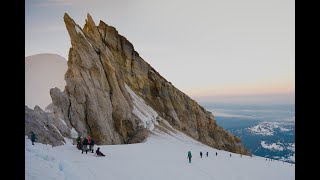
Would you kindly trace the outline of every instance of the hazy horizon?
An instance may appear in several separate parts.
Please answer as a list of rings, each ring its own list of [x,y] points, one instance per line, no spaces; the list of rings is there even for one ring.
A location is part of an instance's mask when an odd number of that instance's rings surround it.
[[[238,105],[236,104],[255,105],[294,105],[295,103],[295,95],[293,92],[292,94],[288,93],[275,93],[273,94],[263,94],[243,95],[237,95],[217,96],[193,96],[191,97],[195,99],[200,103],[204,103],[223,104],[233,104]]]
[[[99,0],[88,1],[80,0],[27,0],[26,4],[25,47],[25,56],[43,53],[51,53],[60,55],[66,59],[71,44],[63,20],[64,12],[68,13],[82,28],[84,24],[87,12],[91,14],[96,24],[101,20],[114,27],[134,45],[135,49],[140,55],[145,60],[177,88],[199,102],[205,101],[231,103],[270,103],[279,104],[294,103],[295,83],[294,24],[294,1],[290,0],[279,1],[273,0],[246,0],[242,1],[230,0],[221,0],[196,2],[188,0],[166,0],[162,1],[142,0],[130,1],[126,0],[118,1],[109,0],[105,1]]]

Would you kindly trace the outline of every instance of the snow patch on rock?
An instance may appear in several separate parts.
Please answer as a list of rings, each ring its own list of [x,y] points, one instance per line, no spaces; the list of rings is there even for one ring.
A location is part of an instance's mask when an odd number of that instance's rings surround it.
[[[125,87],[128,92],[130,95],[133,101],[133,114],[138,117],[141,121],[141,124],[139,125],[143,125],[146,128],[150,130],[153,130],[154,128],[154,124],[156,124],[158,125],[157,119],[158,115],[158,113],[145,103],[145,101],[140,97],[133,92],[130,87],[126,84],[125,83]]]

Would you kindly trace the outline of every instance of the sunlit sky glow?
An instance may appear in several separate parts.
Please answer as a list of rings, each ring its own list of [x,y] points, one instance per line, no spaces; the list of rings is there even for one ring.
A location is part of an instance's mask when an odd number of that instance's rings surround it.
[[[83,27],[87,13],[91,14],[97,25],[101,20],[117,28],[118,32],[129,40],[143,59],[156,69],[159,73],[179,89],[197,100],[208,100],[214,97],[229,97],[243,97],[241,102],[246,102],[248,96],[260,98],[250,98],[250,101],[257,101],[266,102],[260,99],[268,99],[268,102],[281,103],[294,103],[295,59],[294,39],[295,31],[294,13],[295,5],[293,0],[204,0],[198,1],[188,0],[58,0],[26,0],[25,56],[42,53],[55,53],[67,58],[69,49],[71,45],[63,20],[63,16],[66,11],[79,25]]]

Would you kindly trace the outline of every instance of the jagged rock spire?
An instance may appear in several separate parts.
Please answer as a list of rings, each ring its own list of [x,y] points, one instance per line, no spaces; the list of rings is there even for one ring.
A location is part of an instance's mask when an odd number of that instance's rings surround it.
[[[185,94],[177,89],[145,61],[139,55],[134,49],[133,45],[124,37],[120,35],[114,27],[108,25],[101,20],[97,27],[89,13],[83,29],[72,20],[68,14],[64,14],[64,19],[71,41],[72,46],[69,52],[68,69],[65,75],[67,84],[63,93],[69,98],[59,98],[52,96],[54,104],[60,111],[65,113],[63,117],[68,117],[67,121],[78,131],[91,135],[99,144],[117,144],[130,142],[130,139],[137,139],[139,132],[146,133],[141,129],[146,129],[146,122],[154,123],[154,126],[147,126],[157,128],[164,127],[168,127],[167,122],[177,130],[181,131],[193,138],[206,144],[213,147],[244,154],[251,154],[241,143],[240,139],[226,131],[217,125],[213,115]],[[142,110],[148,106],[153,110]],[[68,108],[64,104],[69,104]],[[152,112],[153,115],[147,115]]]

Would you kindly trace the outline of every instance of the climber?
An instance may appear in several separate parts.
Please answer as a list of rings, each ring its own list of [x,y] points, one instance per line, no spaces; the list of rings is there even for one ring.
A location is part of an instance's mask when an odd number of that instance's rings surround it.
[[[88,149],[87,145],[88,147],[88,139],[86,138],[85,137],[82,143],[82,155],[84,150],[85,152],[86,150],[86,155],[88,150]]]
[[[202,159],[202,152],[200,150],[200,155]]]
[[[94,148],[93,150],[94,144],[94,140],[89,136],[88,138],[89,150],[90,151],[93,153],[94,153]]]
[[[207,158],[208,156],[208,151],[206,154]]]
[[[32,145],[34,145],[34,143],[37,139],[35,133],[31,131],[31,137]]]
[[[82,149],[81,144],[82,140],[81,142],[82,138],[81,136],[78,136],[76,140],[77,144],[77,148],[80,150]]]
[[[100,147],[98,147],[96,151],[96,154],[99,156],[106,156],[100,151]]]
[[[217,153],[216,151],[216,155],[217,157]]]
[[[191,163],[191,160],[192,156],[191,151],[188,151],[188,155],[187,158],[189,159],[189,163]]]

